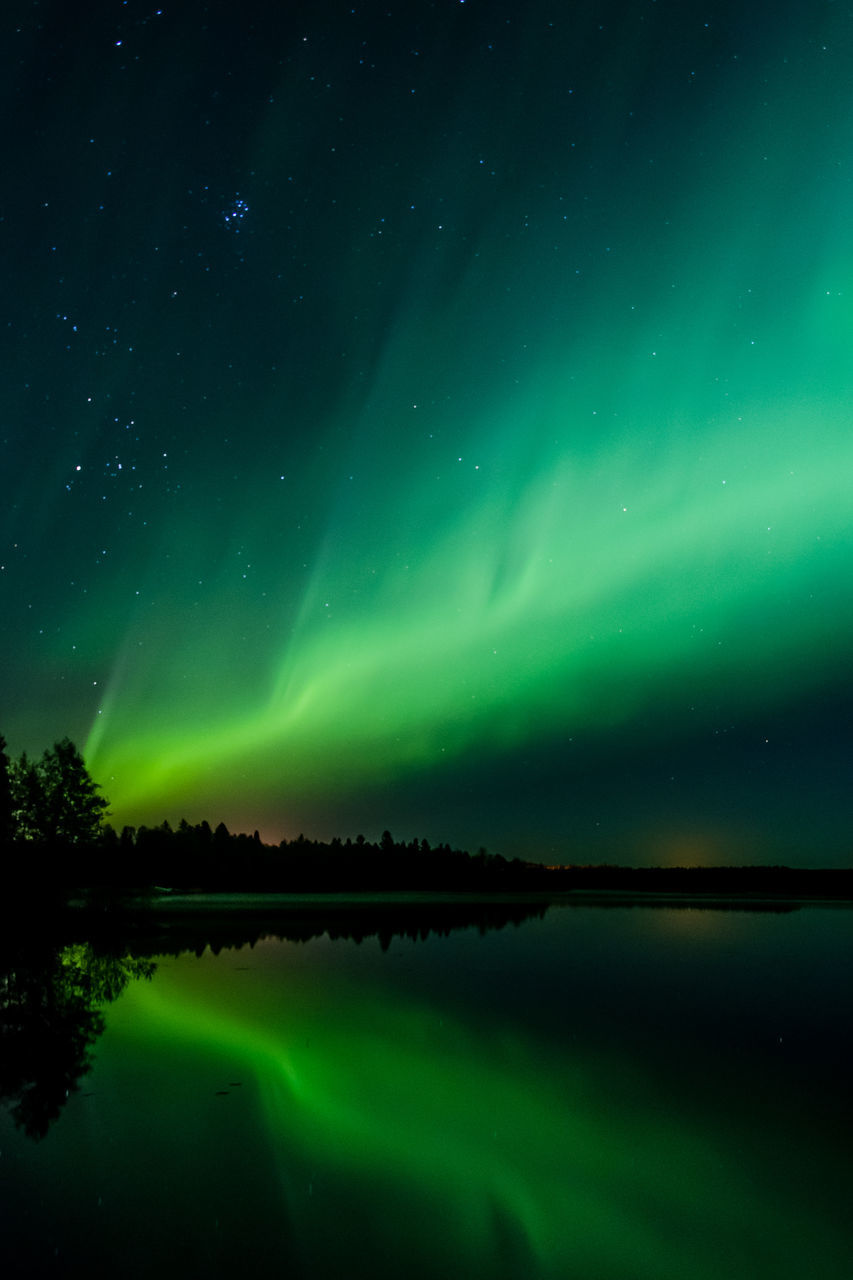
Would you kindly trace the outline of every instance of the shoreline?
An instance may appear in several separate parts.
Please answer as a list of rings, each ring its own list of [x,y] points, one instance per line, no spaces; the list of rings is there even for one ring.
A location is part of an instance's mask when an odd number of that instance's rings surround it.
[[[120,897],[107,907],[122,912],[152,914],[248,913],[279,911],[370,910],[423,906],[505,905],[566,907],[592,905],[730,906],[737,903],[796,906],[813,905],[853,907],[853,896],[751,889],[708,889],[691,892],[651,888],[585,887],[573,889],[546,889],[516,890],[508,889],[317,891],[313,892],[209,891],[129,895]],[[99,909],[96,902],[74,897],[67,905],[71,912],[91,912]]]

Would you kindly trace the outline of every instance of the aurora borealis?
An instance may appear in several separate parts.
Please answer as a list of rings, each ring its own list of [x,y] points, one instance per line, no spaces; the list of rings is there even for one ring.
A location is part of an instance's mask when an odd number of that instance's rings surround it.
[[[840,4],[504,3],[407,0],[399,5],[98,2],[71,16],[60,4],[9,4],[2,17],[4,136],[2,467],[2,728],[12,749],[34,751],[67,734],[80,744],[119,824],[207,818],[269,837],[397,832],[557,860],[848,863],[851,728],[853,389],[853,16]]]

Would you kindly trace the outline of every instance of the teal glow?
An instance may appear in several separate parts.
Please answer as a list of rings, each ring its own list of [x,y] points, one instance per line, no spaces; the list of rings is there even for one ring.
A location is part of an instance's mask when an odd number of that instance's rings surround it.
[[[118,823],[207,818],[275,838],[404,823],[428,836],[507,848],[546,842],[567,858],[592,837],[642,859],[675,836],[762,855],[844,859],[842,810],[826,769],[840,753],[824,708],[847,694],[853,615],[849,505],[853,257],[849,248],[852,38],[849,13],[786,6],[769,28],[727,2],[698,17],[673,5],[552,12],[538,2],[507,21],[474,4],[387,17],[317,7],[307,32],[265,9],[247,35],[252,82],[232,66],[232,36],[214,15],[206,52],[174,69],[152,45],[137,72],[178,124],[162,157],[137,137],[140,194],[116,159],[137,127],[134,101],[103,92],[79,128],[110,181],[87,168],[62,247],[63,303],[38,372],[63,419],[63,443],[15,469],[21,490],[8,522],[9,645],[7,738],[32,750],[66,733],[80,742]],[[89,203],[102,182],[115,250],[93,281]],[[202,129],[184,99],[219,101],[222,80],[232,81],[228,109]],[[46,266],[36,282],[43,312],[54,315],[59,284]],[[642,840],[612,816],[649,803]],[[733,797],[724,815],[703,789],[712,774]],[[793,808],[790,776],[800,777],[807,804]]]

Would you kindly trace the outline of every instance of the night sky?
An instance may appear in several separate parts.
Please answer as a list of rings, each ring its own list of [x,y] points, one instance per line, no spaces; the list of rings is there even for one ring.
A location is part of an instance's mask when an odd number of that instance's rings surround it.
[[[0,398],[0,725],[14,754],[71,736],[110,800],[114,824],[208,819],[269,838],[392,833],[553,861],[850,863],[853,716],[853,14],[846,3],[514,0],[269,3],[8,2],[0,15],[2,335]]]

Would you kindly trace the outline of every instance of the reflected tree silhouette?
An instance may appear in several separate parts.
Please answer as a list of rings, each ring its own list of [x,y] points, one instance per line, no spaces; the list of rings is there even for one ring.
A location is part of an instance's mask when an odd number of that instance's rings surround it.
[[[69,1095],[76,1091],[93,1062],[93,1047],[104,1027],[103,1006],[117,998],[131,980],[152,977],[156,967],[152,961],[97,954],[90,943],[75,943],[60,949],[34,945],[5,957],[0,974],[0,1104],[9,1108],[16,1124],[35,1140],[43,1137],[60,1114]]]
[[[43,1139],[93,1064],[95,1045],[105,1026],[105,1006],[119,997],[131,981],[152,978],[158,965],[149,957],[254,946],[261,938],[278,938],[302,944],[325,935],[332,941],[348,939],[358,943],[375,936],[386,949],[394,937],[425,940],[430,934],[445,935],[456,929],[477,928],[481,933],[545,916],[544,904],[413,903],[349,906],[316,903],[313,907],[214,911],[157,909],[127,910],[119,920],[104,912],[78,913],[78,922],[91,931],[88,940],[58,945],[55,941],[62,917],[0,922],[0,1106],[8,1108],[17,1126],[33,1139]]]

